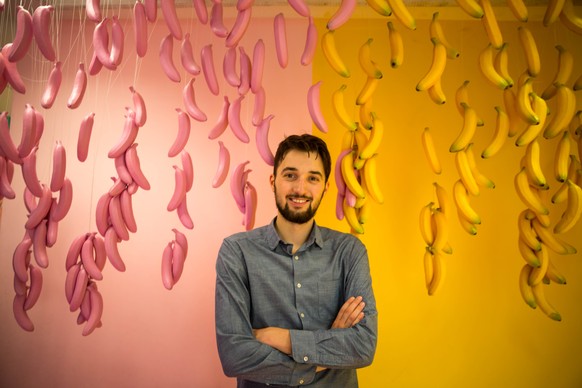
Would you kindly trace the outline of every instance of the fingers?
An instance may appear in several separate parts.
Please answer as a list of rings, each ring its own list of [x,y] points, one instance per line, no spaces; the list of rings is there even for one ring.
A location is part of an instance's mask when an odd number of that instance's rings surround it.
[[[350,297],[343,305],[340,309],[336,318],[331,328],[348,328],[352,327],[358,323],[363,319],[364,315],[363,310],[365,306],[365,302],[363,302],[362,297],[358,296],[359,297]]]

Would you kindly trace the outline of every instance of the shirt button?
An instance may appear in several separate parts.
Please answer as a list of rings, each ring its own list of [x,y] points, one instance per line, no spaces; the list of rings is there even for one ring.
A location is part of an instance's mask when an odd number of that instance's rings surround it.
[[[300,317],[303,318],[305,317],[304,313],[300,313]]]
[[[300,381],[299,379],[299,384],[303,384],[304,382],[304,381],[302,378]]]
[[[297,288],[301,288],[301,283],[297,283]]]
[[[299,260],[299,256],[294,256],[294,260],[298,261]]]
[[[303,360],[306,362],[309,360],[308,356],[304,356]]]

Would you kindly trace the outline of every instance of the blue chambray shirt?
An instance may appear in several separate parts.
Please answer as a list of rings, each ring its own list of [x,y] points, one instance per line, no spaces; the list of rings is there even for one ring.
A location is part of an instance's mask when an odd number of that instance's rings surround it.
[[[356,369],[371,364],[375,353],[377,338],[377,314],[366,248],[362,242],[353,235],[314,225],[309,237],[296,253],[292,254],[292,245],[281,241],[274,226],[275,218],[270,224],[247,232],[241,232],[224,239],[219,251],[216,267],[215,321],[218,350],[225,375],[237,378],[238,387],[298,386],[346,388],[358,386]],[[361,295],[366,303],[364,319],[351,329],[330,329],[339,309],[348,297]],[[292,355],[287,355],[254,339],[252,330],[266,327],[278,327],[290,329]],[[329,368],[315,373],[316,365]]]

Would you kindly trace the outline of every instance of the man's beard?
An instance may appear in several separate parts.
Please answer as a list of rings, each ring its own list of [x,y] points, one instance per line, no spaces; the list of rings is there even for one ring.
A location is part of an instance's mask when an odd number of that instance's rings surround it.
[[[277,192],[275,188],[274,192],[276,205],[279,212],[286,220],[290,222],[299,224],[303,224],[311,220],[315,215],[321,201],[323,194],[319,201],[315,205],[315,207],[313,207],[314,202],[312,198],[308,198],[303,196],[290,196],[287,198],[301,198],[309,200],[309,208],[302,212],[298,212],[292,211],[289,207],[288,203],[285,202],[284,206],[278,201]]]

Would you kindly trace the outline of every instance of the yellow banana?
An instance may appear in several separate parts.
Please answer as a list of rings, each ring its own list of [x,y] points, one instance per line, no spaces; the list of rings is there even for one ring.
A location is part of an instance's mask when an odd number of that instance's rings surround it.
[[[449,149],[450,152],[458,152],[466,148],[472,140],[476,130],[478,119],[476,112],[472,107],[467,104],[462,102],[461,104],[464,110],[463,117],[463,124],[460,132],[455,140],[454,140]]]
[[[384,203],[384,196],[380,187],[378,179],[377,170],[377,154],[367,159],[363,167],[364,180],[365,182],[367,191],[374,201],[380,204]]]
[[[548,0],[548,4],[547,4],[543,18],[543,26],[547,27],[558,19],[563,9],[566,0]]]
[[[448,242],[449,238],[449,231],[446,217],[440,210],[436,209],[432,214],[432,218],[435,224],[434,231],[434,240],[431,246],[433,250],[440,252],[447,247]]]
[[[375,116],[373,122],[373,126],[370,132],[370,136],[369,140],[364,148],[359,152],[358,158],[363,159],[368,159],[377,152],[381,144],[382,139],[384,134],[384,125],[381,119]]]
[[[467,160],[471,170],[472,175],[474,176],[475,180],[479,186],[484,187],[491,189],[495,188],[495,183],[489,178],[481,172],[477,166],[473,148],[474,147],[473,143],[470,143],[463,152],[467,155]]]
[[[554,164],[555,178],[560,182],[565,182],[568,176],[570,157],[571,142],[570,137],[570,132],[566,130],[563,133],[562,137],[558,143],[554,159]]]
[[[347,112],[345,105],[345,100],[344,96],[347,86],[346,84],[342,84],[339,89],[333,92],[332,97],[332,107],[335,114],[340,123],[349,130],[354,131],[357,129],[358,125],[350,116]]]
[[[446,47],[438,40],[433,38],[431,40],[433,44],[433,53],[431,65],[428,71],[421,79],[417,84],[416,89],[418,91],[422,91],[426,90],[437,82],[438,79],[441,78],[445,68],[447,58],[446,51]]]
[[[460,56],[460,51],[455,48],[450,44],[446,38],[441,24],[439,18],[439,11],[433,13],[431,21],[429,27],[429,33],[431,38],[436,38],[446,47],[447,51],[447,58],[454,59]]]
[[[357,203],[355,207],[356,207],[357,211],[357,215],[359,223],[363,225],[364,224],[369,220],[372,210],[371,201],[368,200],[368,196],[362,200],[360,200],[361,204]]]
[[[503,97],[504,107],[509,119],[509,127],[508,136],[512,137],[521,132],[526,128],[527,124],[521,117],[517,110],[517,100],[516,95],[512,87],[507,89],[503,90]]]
[[[537,45],[533,35],[530,29],[525,26],[521,25],[518,28],[518,34],[525,56],[527,66],[527,70],[528,74],[532,77],[536,77],[540,72],[541,64],[540,57]]]
[[[555,310],[555,308],[550,304],[546,298],[543,287],[544,287],[544,283],[540,283],[535,286],[531,287],[533,295],[534,295],[537,306],[541,308],[539,309],[551,319],[557,321],[561,321],[561,316],[559,312]]]
[[[390,61],[391,67],[396,69],[402,64],[404,57],[404,50],[402,36],[399,30],[395,27],[391,21],[388,21],[387,24],[389,35],[390,57]]]
[[[523,22],[527,22],[528,20],[528,10],[526,5],[524,1],[522,0],[507,0],[507,5],[510,10],[514,16],[517,20]]]
[[[371,45],[373,41],[373,38],[369,38],[364,44],[360,46],[358,57],[360,65],[362,69],[368,76],[374,78],[381,79],[383,76],[382,72],[376,63],[372,60],[371,55]]]
[[[531,96],[532,98],[533,89],[532,78],[528,78],[520,85],[518,85],[518,89],[516,97],[516,108],[523,120],[530,124],[536,125],[540,123],[540,117],[533,111]]]
[[[364,85],[360,91],[356,99],[356,104],[361,105],[365,104],[372,96],[374,94],[379,83],[379,79],[372,77],[367,77]]]
[[[496,69],[494,60],[495,56],[494,54],[495,50],[494,46],[490,43],[479,53],[479,68],[482,74],[488,82],[497,87],[503,90],[507,89],[510,85],[507,79],[504,78]]]
[[[563,285],[567,284],[565,276],[561,273],[560,273],[558,269],[552,260],[550,258],[549,262],[546,275],[551,281],[557,284]]]
[[[416,30],[416,21],[412,14],[411,14],[403,0],[387,0],[389,5],[392,10],[395,17],[406,27],[411,30]]]
[[[455,95],[455,101],[456,107],[458,111],[461,115],[464,115],[464,108],[462,103],[469,105],[469,99],[468,90],[469,80],[465,80],[457,89]],[[484,124],[483,119],[477,118],[477,126],[483,126]]]
[[[575,254],[577,253],[577,249],[565,241],[561,239],[554,233],[550,227],[544,227],[536,218],[532,220],[532,226],[537,235],[539,240],[554,252],[562,255]]]
[[[428,127],[423,130],[421,137],[423,149],[426,158],[432,171],[436,174],[441,174],[442,168],[440,161],[437,154],[432,135]]]
[[[579,185],[582,181],[579,180],[582,175],[580,160],[576,156],[571,154],[570,159],[567,179],[560,186],[552,196],[550,201],[555,204],[564,202],[568,197],[568,184],[565,182],[568,180],[575,182]]]
[[[434,84],[427,89],[427,94],[428,92],[429,97],[435,104],[440,105],[445,104],[446,102],[446,96],[442,88],[441,80],[439,77]]]
[[[470,194],[474,196],[478,196],[480,192],[479,187],[471,170],[467,157],[465,150],[461,150],[455,154],[455,164],[459,175],[465,187]]]
[[[509,72],[509,62],[508,51],[507,46],[508,48],[508,43],[504,42],[500,48],[497,51],[494,57],[494,67],[497,73],[507,81],[509,87],[513,86],[514,82]]]
[[[478,231],[477,228],[476,224],[475,224],[468,220],[464,214],[459,210],[457,212],[459,222],[461,226],[468,234],[472,235],[476,235]]]
[[[425,282],[425,283],[427,290],[430,288],[430,284],[432,281],[434,273],[433,264],[433,254],[429,248],[427,247],[425,250],[423,260],[424,264]]]
[[[361,198],[365,197],[365,193],[357,177],[353,166],[355,150],[343,156],[341,163],[341,172],[347,187],[355,196]]]
[[[437,200],[436,204],[436,208],[440,210],[443,214],[448,215],[451,207],[450,204],[450,200],[446,189],[441,185],[437,182],[433,182],[435,189],[435,195]]]
[[[360,125],[366,129],[371,129],[373,125],[372,110],[372,97],[369,97],[364,103],[364,104],[359,105],[359,109]]]
[[[470,16],[477,19],[481,19],[484,15],[483,9],[477,0],[455,0],[462,10]]]
[[[523,129],[518,137],[515,142],[516,146],[522,146],[527,145],[536,139],[542,133],[549,111],[546,101],[534,92],[530,92],[530,97],[532,101],[531,106],[533,114],[540,120],[537,124],[529,124]]]
[[[543,135],[547,140],[557,136],[567,129],[574,116],[576,113],[576,96],[573,90],[568,86],[563,84],[561,85],[557,85],[556,96],[556,108],[552,113],[551,117],[544,130]]]
[[[535,309],[537,306],[536,300],[533,294],[532,289],[529,285],[528,281],[532,268],[532,267],[525,263],[520,272],[519,279],[519,289],[522,297],[526,304],[532,308]]]
[[[567,83],[572,73],[574,64],[574,58],[572,53],[559,44],[554,47],[558,50],[558,64],[557,69],[552,82],[543,92],[540,96],[546,100],[548,100],[553,97],[556,93],[557,89],[556,85],[568,84]]]
[[[336,30],[329,30],[323,34],[321,42],[322,46],[322,51],[328,63],[336,73],[343,77],[348,78],[350,77],[350,72],[348,68],[343,60],[338,53],[335,41],[334,32]]]
[[[526,152],[524,158],[524,163],[528,178],[534,185],[543,188],[547,188],[547,181],[544,174],[541,164],[540,151],[540,146],[538,141],[535,139],[527,145]]]
[[[514,183],[516,192],[524,204],[530,209],[537,213],[544,214],[549,214],[549,210],[546,206],[542,201],[536,189],[530,186],[525,166],[515,175]]]
[[[453,186],[453,198],[458,210],[462,215],[463,217],[474,225],[481,224],[481,219],[477,212],[473,209],[470,203],[469,195],[461,179],[458,179]]]
[[[529,209],[525,209],[519,214],[518,219],[518,232],[520,241],[526,244],[529,248],[535,252],[539,251],[541,249],[541,243],[538,239],[536,234],[532,226],[533,220],[527,215],[531,212]]]
[[[482,20],[481,18],[483,24],[490,43],[492,44],[494,48],[499,49],[502,45],[504,41],[499,25],[490,0],[480,0],[480,4],[483,10],[484,14]]]
[[[430,247],[433,245],[435,238],[435,230],[433,220],[434,202],[431,202],[421,208],[419,220],[419,226],[422,237],[426,245]]]
[[[548,249],[544,244],[541,244],[541,249],[535,253],[539,260],[540,264],[538,267],[534,267],[530,273],[530,275],[528,279],[528,283],[531,287],[541,283],[546,275],[549,262],[549,258]]]
[[[522,257],[530,267],[539,267],[540,265],[539,258],[535,254],[535,250],[531,249],[531,248],[524,240],[521,236],[518,239],[518,248]]]
[[[568,231],[576,225],[582,215],[582,189],[575,183],[568,179],[566,182],[568,186],[568,193],[567,206],[562,215],[560,220],[556,224],[554,228],[554,233],[564,233]]]
[[[359,222],[356,209],[348,205],[347,201],[344,197],[343,204],[344,217],[351,228],[353,232],[360,234],[364,233],[363,225]]]
[[[509,131],[509,118],[506,112],[499,106],[495,106],[496,113],[496,123],[493,137],[492,138],[481,154],[482,158],[486,159],[493,156],[498,153],[505,143],[508,137]]]
[[[361,152],[366,146],[369,140],[365,130],[359,125],[357,130],[353,132],[354,134],[354,148],[356,151],[354,158],[353,167],[358,170],[359,170],[363,167],[365,160],[358,157]]]
[[[392,10],[389,5],[387,1],[388,0],[366,0],[366,3],[376,12],[380,15],[383,16],[391,16],[392,14]]]
[[[575,9],[573,0],[565,0],[562,10],[559,15],[560,21],[569,29],[573,32],[579,35],[582,35],[582,18],[577,14]]]
[[[445,275],[445,271],[443,257],[442,253],[439,251],[432,251],[433,265],[433,274],[428,290],[428,294],[431,296],[435,294],[438,289],[443,283]]]

